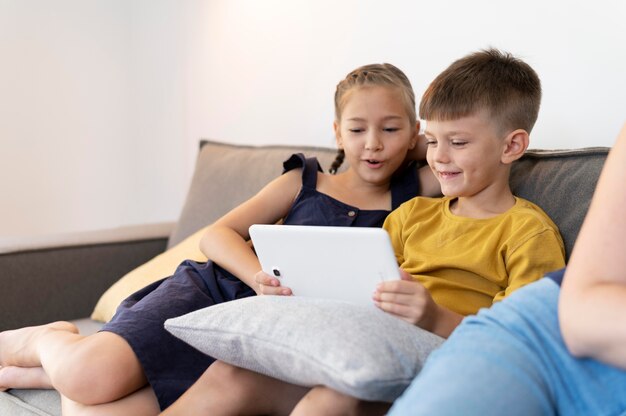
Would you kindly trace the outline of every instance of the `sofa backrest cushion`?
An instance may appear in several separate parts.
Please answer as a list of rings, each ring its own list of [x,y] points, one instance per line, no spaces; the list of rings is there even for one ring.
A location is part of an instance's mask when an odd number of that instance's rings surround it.
[[[179,219],[169,241],[170,248],[203,227],[211,223],[239,204],[252,196],[267,183],[279,175],[282,170],[282,162],[294,153],[301,152],[308,156],[316,156],[326,172],[335,157],[336,150],[329,148],[284,145],[268,146],[250,146],[227,144],[203,139],[189,191]],[[568,258],[590,202],[601,169],[609,148],[586,148],[570,150],[529,150],[522,159],[514,164],[511,175],[511,185],[514,193],[533,202],[542,207],[558,226],[564,239]]]
[[[215,221],[230,210],[254,195],[266,184],[281,174],[282,164],[291,154],[300,152],[309,157],[316,156],[326,172],[336,155],[336,149],[328,148],[300,146],[255,146],[233,145],[203,139],[200,145],[200,149],[190,187],[179,219],[169,239],[168,247],[172,247],[201,228]]]
[[[564,241],[566,249],[566,257],[568,261],[576,238],[588,209],[601,170],[610,148],[596,147],[590,148],[567,150],[529,150],[512,168],[510,182],[513,193],[537,204],[547,213],[558,226]]]

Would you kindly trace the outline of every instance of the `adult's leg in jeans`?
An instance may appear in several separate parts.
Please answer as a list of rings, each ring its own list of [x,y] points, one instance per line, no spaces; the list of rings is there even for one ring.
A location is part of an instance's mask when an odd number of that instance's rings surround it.
[[[71,323],[63,322],[56,322],[51,324],[8,331],[0,332],[0,366],[15,367],[42,367],[51,385],[63,395],[74,401],[85,404],[97,404],[111,402],[132,393],[145,385],[146,381],[142,368],[134,353],[126,341],[118,335],[108,332],[101,332],[88,336],[81,336]]]
[[[459,413],[467,415],[494,414],[521,415],[525,414],[542,415],[562,414],[567,415],[626,414],[626,371],[602,363],[592,359],[580,359],[571,355],[565,346],[560,330],[557,308],[560,289],[554,281],[544,278],[519,290],[503,301],[488,310],[481,311],[478,316],[466,319],[439,351],[434,352],[421,374],[393,408],[391,414],[402,414],[409,411],[413,414],[432,414],[445,415]]]
[[[534,318],[527,313],[530,306],[527,301],[531,300],[541,308],[542,300],[534,297],[540,295],[536,282],[534,287],[520,289],[509,298],[487,310],[482,310],[478,316],[466,318],[439,350],[433,352],[419,375],[392,408],[389,415],[477,415],[496,414],[519,415],[555,415],[552,387],[548,384],[550,377],[544,370],[547,361],[536,350],[533,341],[522,335]],[[551,309],[556,320],[556,299],[558,295],[553,295]],[[545,310],[535,312],[539,315],[550,313]],[[552,286],[557,287],[554,282],[542,282]]]

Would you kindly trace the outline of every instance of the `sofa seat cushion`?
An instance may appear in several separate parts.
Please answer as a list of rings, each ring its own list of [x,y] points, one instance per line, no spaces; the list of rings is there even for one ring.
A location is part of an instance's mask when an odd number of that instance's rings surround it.
[[[11,390],[4,392],[0,392],[0,415],[13,416],[61,416],[61,403],[59,393],[55,390]]]

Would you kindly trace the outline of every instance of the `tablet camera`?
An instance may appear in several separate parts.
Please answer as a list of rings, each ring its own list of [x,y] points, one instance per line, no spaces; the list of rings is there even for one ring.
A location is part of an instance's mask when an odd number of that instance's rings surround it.
[[[274,276],[279,277],[281,276],[280,270],[277,268],[272,268],[272,273],[273,271]]]

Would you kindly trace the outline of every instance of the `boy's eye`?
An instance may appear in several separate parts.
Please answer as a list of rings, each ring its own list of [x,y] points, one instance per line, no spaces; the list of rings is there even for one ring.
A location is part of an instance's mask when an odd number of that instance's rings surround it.
[[[352,128],[348,129],[350,132],[355,133],[359,133],[364,131],[364,129],[360,128]]]
[[[452,140],[451,143],[454,146],[462,146],[467,144],[467,141],[459,140]]]
[[[395,132],[400,130],[399,128],[393,127],[389,127],[387,128],[383,128],[383,131],[388,132]]]
[[[428,139],[426,141],[427,146],[433,146],[437,144],[436,140],[432,140]]]

